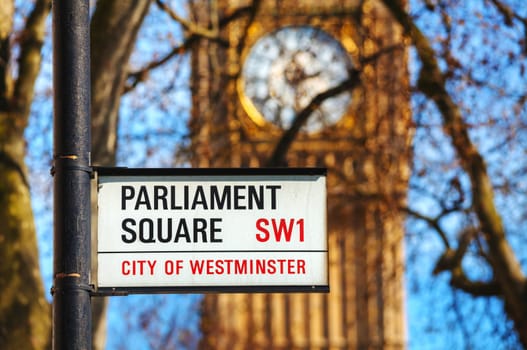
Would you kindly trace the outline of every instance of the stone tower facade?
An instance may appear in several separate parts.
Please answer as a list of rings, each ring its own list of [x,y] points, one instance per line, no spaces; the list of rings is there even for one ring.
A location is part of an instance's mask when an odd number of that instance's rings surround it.
[[[404,349],[406,339],[403,276],[403,241],[404,218],[399,208],[404,205],[409,174],[411,127],[408,96],[407,57],[401,33],[387,11],[376,0],[292,0],[270,1],[226,0],[195,0],[191,9],[193,19],[206,29],[210,38],[195,39],[191,57],[193,104],[191,123],[191,154],[194,167],[258,167],[266,165],[284,131],[271,123],[256,122],[242,102],[239,81],[243,64],[251,47],[263,36],[283,27],[305,25],[323,30],[339,42],[346,51],[358,73],[358,83],[351,88],[351,103],[337,123],[315,132],[300,132],[286,154],[284,165],[299,167],[328,167],[328,234],[330,294],[210,294],[205,296],[202,307],[203,349]]]

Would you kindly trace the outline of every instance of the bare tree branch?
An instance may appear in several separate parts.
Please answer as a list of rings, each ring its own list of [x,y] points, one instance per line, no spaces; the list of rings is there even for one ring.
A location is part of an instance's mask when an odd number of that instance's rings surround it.
[[[518,19],[522,20],[522,18],[513,12],[511,8],[500,1],[496,0],[490,0],[496,7],[498,10],[503,16],[505,20],[505,24],[508,26],[512,26],[513,25],[513,21],[515,18]]]
[[[160,0],[156,0],[156,3],[159,8],[164,11],[174,20],[181,24],[190,34],[195,35],[214,40],[218,39],[219,33],[219,28],[215,27],[211,29],[206,28],[199,26],[195,23],[187,20],[179,15],[166,4]]]
[[[16,107],[24,116],[28,115],[34,92],[34,84],[38,75],[40,70],[41,54],[41,49],[44,41],[45,33],[45,21],[51,8],[51,0],[38,0],[28,18],[24,29],[20,37],[21,52],[18,61],[19,67],[18,78],[15,83],[13,101]],[[21,126],[25,126],[26,122],[23,122]]]
[[[470,139],[468,132],[468,127],[464,122],[460,108],[455,103],[446,89],[446,79],[440,69],[434,52],[428,40],[416,26],[399,1],[393,0],[383,0],[383,2],[402,26],[405,33],[412,41],[422,64],[418,82],[418,89],[426,96],[435,103],[443,119],[443,129],[450,138],[464,170],[469,175],[473,197],[472,206],[479,221],[488,247],[490,263],[493,269],[493,273],[500,286],[509,316],[514,322],[522,344],[527,347],[527,321],[526,280],[516,256],[506,238],[505,228],[500,215],[495,205],[493,189],[485,161]]]
[[[423,65],[419,79],[419,89],[436,104],[443,118],[443,126],[446,132],[450,137],[464,168],[471,180],[473,196],[473,206],[485,232],[496,253],[497,263],[501,262],[500,267],[508,272],[509,277],[519,283],[524,283],[524,278],[519,265],[505,239],[505,230],[500,216],[494,204],[494,196],[491,182],[489,178],[485,162],[472,142],[469,137],[467,127],[464,122],[459,108],[454,102],[446,90],[445,85],[445,80],[440,70],[433,50],[428,41],[403,10],[392,1],[384,0],[385,3],[396,15],[415,45]]]
[[[360,83],[359,70],[352,70],[348,79],[344,81],[340,84],[315,96],[305,108],[299,112],[293,121],[292,125],[286,130],[280,139],[266,165],[272,167],[286,166],[285,156],[291,144],[302,127],[307,121],[312,112],[319,108],[324,101],[329,98],[337,95],[345,91],[351,90]]]
[[[446,213],[444,212],[440,213],[437,217],[430,217],[418,212],[406,207],[401,209],[412,216],[425,222],[433,229],[438,233],[446,249],[450,249],[451,245],[447,237],[446,232],[442,228],[439,222],[443,218]]]
[[[142,68],[136,71],[128,73],[127,84],[124,88],[123,93],[124,94],[134,89],[137,85],[146,80],[150,71],[162,66],[172,59],[176,56],[187,53],[192,46],[199,40],[204,39],[214,41],[226,47],[228,46],[228,42],[220,36],[220,29],[229,23],[238,19],[243,16],[249,15],[255,11],[252,5],[238,8],[219,21],[219,30],[209,30],[199,26],[190,21],[185,20],[178,15],[174,13],[170,15],[173,19],[182,24],[184,28],[190,32],[188,36],[182,44],[174,47],[166,54],[158,59],[149,63]],[[163,2],[156,0],[159,6],[163,6],[162,9],[173,12]]]
[[[524,42],[523,44],[524,48],[524,52],[527,53],[527,17],[523,17],[514,12],[511,8],[502,2],[498,0],[490,0],[495,5],[499,12],[503,15],[506,25],[510,27],[513,25],[513,19],[519,20],[522,24],[524,29]]]
[[[275,147],[273,152],[267,163],[267,166],[274,167],[286,166],[285,156],[291,145],[302,127],[307,121],[312,112],[319,108],[325,100],[348,90],[352,90],[360,84],[360,77],[361,71],[357,69],[352,69],[349,73],[348,79],[336,86],[315,96],[305,108],[298,113],[294,119],[292,125],[283,134]],[[375,61],[381,56],[397,50],[403,49],[402,45],[394,45],[380,49],[375,53],[361,60],[361,65]]]
[[[248,17],[248,19],[243,27],[241,32],[243,33],[241,38],[238,43],[237,48],[237,52],[241,55],[243,47],[246,45],[246,40],[249,33],[248,29],[253,22],[259,10],[261,4],[261,0],[253,0],[251,5],[247,7],[246,13]]]
[[[452,272],[450,283],[452,287],[459,289],[467,293],[477,297],[481,297],[502,296],[502,290],[499,283],[497,281],[493,280],[489,282],[475,281],[469,280],[464,272],[461,267],[456,267]]]
[[[164,65],[169,61],[176,56],[186,53],[193,44],[199,37],[197,36],[190,36],[182,45],[172,48],[172,50],[158,60],[150,62],[144,67],[137,71],[128,73],[127,81],[128,81],[127,85],[124,87],[123,94],[125,94],[134,89],[137,85],[146,80],[150,71]]]
[[[462,266],[462,262],[469,246],[476,236],[479,231],[475,228],[468,228],[461,234],[456,248],[453,248],[448,239],[446,233],[442,228],[440,224],[441,219],[456,210],[450,209],[444,209],[441,213],[434,217],[430,217],[409,208],[403,208],[408,214],[420,220],[424,221],[433,229],[438,233],[445,246],[445,250],[437,261],[433,271],[434,275],[447,271],[451,272],[450,284],[454,287],[459,289],[476,297],[487,296],[501,296],[501,289],[498,283],[494,280],[490,281],[478,281],[470,279],[466,274]]]
[[[151,4],[151,0],[129,0],[125,1],[99,0],[92,16],[90,29],[91,43],[91,83],[92,137],[92,160],[99,165],[112,165],[115,161],[115,148],[118,140],[114,134],[118,118],[118,106],[125,84],[127,76],[126,68],[129,57],[134,47],[136,35]]]
[[[5,111],[8,107],[8,102],[11,92],[12,79],[9,67],[11,50],[10,49],[10,38],[13,27],[13,21],[15,8],[14,1],[5,1],[0,7],[0,111]]]

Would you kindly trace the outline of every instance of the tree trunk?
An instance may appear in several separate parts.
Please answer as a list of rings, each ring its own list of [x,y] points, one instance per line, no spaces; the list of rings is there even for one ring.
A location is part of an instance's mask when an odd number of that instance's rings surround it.
[[[0,234],[0,255],[3,261],[0,265],[0,288],[2,295],[0,299],[0,348],[5,349],[43,349],[49,346],[51,321],[50,306],[44,296],[43,286],[40,274],[36,236],[26,169],[23,160],[25,156],[25,149],[23,133],[5,125],[8,113],[0,113],[2,127],[0,159],[0,220],[3,228]]]
[[[24,161],[26,150],[24,136],[24,131],[27,126],[36,77],[39,71],[41,59],[40,52],[44,36],[45,18],[49,15],[50,1],[42,0],[36,2],[32,11],[27,19],[23,34],[20,35],[17,78],[13,79],[13,69],[9,66],[13,33],[14,1],[3,1],[0,5],[0,220],[2,227],[0,234],[0,255],[2,259],[0,266],[0,349],[42,349],[49,348],[51,339],[51,323],[50,304],[46,301],[40,273],[35,225],[32,211],[27,171]]]
[[[36,0],[32,13],[28,16],[24,32],[19,37],[20,49],[17,80],[13,79],[13,69],[9,66],[13,33],[14,0],[0,2],[0,217],[4,228],[0,233],[0,254],[6,263],[0,265],[0,288],[2,295],[0,302],[0,349],[40,349],[49,347],[51,338],[50,306],[45,300],[38,262],[37,244],[26,168],[23,162],[25,155],[24,130],[27,124],[34,90],[34,84],[40,68],[40,51],[44,37],[45,19],[49,14],[51,0]],[[148,0],[134,1],[114,1],[100,0],[97,4],[92,20],[91,62],[93,134],[93,162],[99,165],[114,165],[115,159],[118,108],[127,72],[127,64],[139,28],[150,4]],[[93,322],[95,333],[94,348],[104,347],[105,319],[105,303],[103,299],[92,298],[94,309]]]
[[[91,23],[91,68],[92,142],[92,158],[94,165],[105,166],[115,166],[117,140],[118,109],[127,73],[127,64],[133,48],[138,31],[150,5],[150,1],[145,0],[135,1],[100,0],[97,4]],[[92,298],[93,345],[94,349],[103,349],[106,341],[106,317],[107,299],[100,297]],[[96,231],[96,202],[92,198],[92,228]],[[96,256],[92,256],[92,275],[96,276]],[[95,248],[95,238],[96,234],[94,231],[92,242]]]

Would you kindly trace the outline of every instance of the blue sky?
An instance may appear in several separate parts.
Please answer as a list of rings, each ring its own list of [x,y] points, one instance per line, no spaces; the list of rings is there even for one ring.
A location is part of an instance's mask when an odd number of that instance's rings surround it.
[[[433,277],[430,272],[440,252],[441,244],[436,235],[420,223],[409,221],[406,248],[408,258],[407,287],[407,309],[410,349],[482,349],[491,342],[494,348],[507,349],[511,339],[493,338],[492,334],[507,336],[510,325],[501,315],[501,305],[498,301],[475,300],[461,293],[453,293],[448,284],[448,275]],[[174,153],[187,132],[186,123],[190,107],[188,57],[184,57],[169,66],[151,73],[151,79],[132,93],[123,97],[119,131],[120,145],[117,165],[133,167],[174,167]],[[489,58],[496,60],[497,70],[482,69],[477,63],[472,70],[474,77],[497,83],[487,88],[463,85],[463,78],[451,85],[457,99],[477,127],[472,135],[482,148],[490,150],[495,146],[494,140],[502,140],[511,126],[520,125],[527,120],[525,107],[514,110],[514,98],[527,85],[521,71],[521,62],[511,63],[502,55],[492,54],[498,49],[507,51],[509,45],[513,52],[521,31],[507,28],[493,38],[491,28],[459,42],[454,41],[454,51],[458,59],[466,65]],[[36,217],[43,278],[47,291],[51,287],[52,273],[52,179],[49,173],[52,158],[51,51],[49,40],[43,49],[45,58],[39,80],[29,128],[26,133],[34,212]],[[163,306],[153,324],[197,325],[195,305],[200,296],[190,295],[136,295],[111,298],[109,315],[110,335],[108,349],[131,348],[155,330],[141,328],[141,314],[148,306]],[[414,99],[415,119],[436,127],[418,132],[414,146],[419,163],[434,161],[432,168],[439,174],[454,161],[447,139],[443,136],[433,105],[418,110],[419,100]],[[138,68],[152,57],[151,40],[155,39],[157,56],[181,39],[180,29],[168,20],[155,13],[147,18],[140,35],[144,40],[138,43],[136,52],[132,58],[132,67]],[[487,159],[498,165],[490,169],[496,182],[515,176],[519,179],[516,187],[527,191],[521,159],[525,157],[525,130],[518,128],[516,144],[496,152],[487,152]],[[519,254],[527,244],[523,229],[525,224],[523,218],[527,197],[513,193],[497,198],[513,243]],[[437,30],[440,20],[439,16],[426,14],[413,0],[411,8],[425,14],[421,19],[422,28],[433,38],[440,38],[447,34]],[[485,7],[474,8],[479,1],[470,1],[453,20],[477,21],[476,13],[485,13]],[[437,209],[432,201],[414,193],[410,193],[410,201],[415,207],[430,213]],[[462,218],[452,216],[444,221],[444,226],[455,234],[455,228],[462,224]],[[421,183],[427,186],[446,186],[445,178],[432,177]],[[504,115],[492,128],[484,127],[492,115]],[[497,317],[504,321],[491,323],[488,319]],[[412,60],[414,77],[419,66]],[[460,32],[458,38],[464,38],[468,34]],[[522,254],[522,262],[526,267],[526,257]],[[518,8],[523,2],[515,1]],[[464,326],[460,319],[468,320]]]

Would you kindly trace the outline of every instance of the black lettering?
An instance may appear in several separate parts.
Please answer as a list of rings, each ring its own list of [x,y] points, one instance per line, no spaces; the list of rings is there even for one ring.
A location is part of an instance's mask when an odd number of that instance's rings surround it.
[[[192,204],[192,210],[196,209],[196,205],[201,205],[204,210],[208,209],[207,203],[204,192],[203,187],[204,186],[198,185],[195,192],[194,197]]]
[[[135,242],[136,238],[136,233],[133,229],[132,227],[136,225],[136,223],[134,219],[129,218],[122,220],[122,229],[131,235],[128,238],[126,234],[122,234],[121,236],[124,243],[131,243]]]
[[[234,209],[246,209],[246,206],[239,203],[239,202],[244,200],[246,198],[244,194],[239,192],[245,188],[245,186],[237,185],[235,185],[234,188]]]
[[[198,234],[201,233],[203,242],[207,242],[207,237],[206,233],[207,223],[205,219],[199,218],[194,218],[193,221],[193,234],[194,242],[199,242],[198,238]]]
[[[264,205],[263,186],[258,186],[259,192],[258,194],[255,186],[251,185],[252,186],[248,186],[248,203],[249,209],[253,209],[253,203],[255,203],[257,208],[262,210]]]
[[[145,185],[141,185],[139,191],[137,198],[136,204],[134,209],[136,210],[139,209],[140,204],[141,205],[145,205],[147,210],[151,210],[151,206],[146,187]]]
[[[121,189],[121,208],[122,210],[126,210],[126,202],[127,200],[131,200],[134,196],[135,195],[135,191],[133,186],[122,186]]]
[[[222,238],[216,238],[216,233],[220,233],[221,232],[221,228],[220,227],[216,227],[216,223],[220,223],[222,222],[222,218],[211,218],[210,220],[210,224],[211,240],[210,238],[211,243],[220,243],[223,241]]]
[[[162,218],[158,218],[157,221],[158,224],[157,233],[158,240],[163,243],[167,243],[171,241],[172,237],[172,218],[167,218],[167,233],[166,237],[163,237],[162,222]]]
[[[228,207],[225,209],[230,209],[231,205],[230,186],[224,186],[221,198],[218,189],[216,185],[212,185],[210,188],[211,199],[210,197],[211,202],[210,205],[211,209],[224,209],[225,204]]]
[[[154,224],[152,220],[148,218],[144,218],[139,221],[139,238],[141,242],[146,243],[155,243],[154,232]],[[144,229],[147,225],[148,231]],[[146,232],[147,236],[144,236]]]
[[[168,204],[167,200],[168,190],[165,186],[155,185],[154,188],[154,209],[160,209],[159,204],[160,200],[162,203],[162,209],[168,209]]]
[[[184,186],[184,208],[185,210],[189,209],[189,190],[188,186]]]
[[[178,227],[176,233],[174,242],[176,243],[178,242],[180,238],[185,238],[186,242],[189,243],[191,242],[190,236],[188,230],[187,223],[186,225],[186,220],[182,219],[179,222]]]
[[[281,189],[281,185],[267,185],[266,188],[271,190],[271,209],[275,209],[277,208],[276,201],[276,191],[277,189]]]

